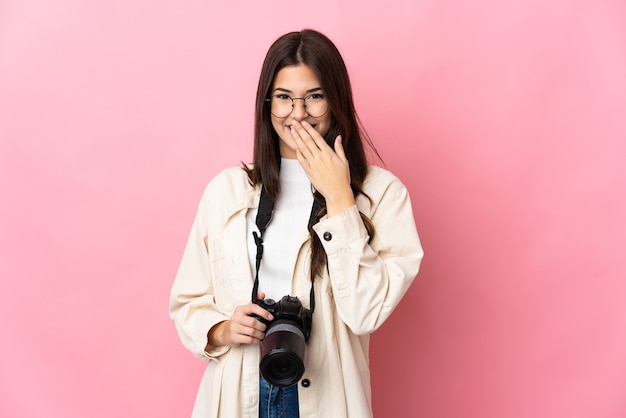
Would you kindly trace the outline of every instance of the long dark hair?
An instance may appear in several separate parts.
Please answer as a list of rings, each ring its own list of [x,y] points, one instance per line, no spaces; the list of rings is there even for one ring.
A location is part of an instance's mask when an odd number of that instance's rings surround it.
[[[338,50],[331,40],[321,33],[310,29],[288,33],[275,40],[269,49],[262,66],[256,97],[253,167],[243,166],[252,185],[262,184],[270,197],[275,200],[280,192],[279,171],[280,160],[279,139],[271,123],[270,105],[266,100],[269,96],[277,73],[285,66],[306,65],[315,73],[326,96],[331,114],[331,123],[324,140],[332,146],[335,137],[340,134],[350,169],[351,186],[355,197],[362,193],[362,186],[367,174],[368,164],[363,142],[366,142],[373,152],[381,159],[376,149],[360,123],[354,105],[351,85],[345,64]],[[318,275],[327,262],[326,254],[316,234],[311,230],[312,243],[311,266],[311,281]],[[321,209],[316,215],[316,221],[326,213],[325,199],[316,191],[313,197],[321,203]],[[374,228],[368,218],[361,214],[371,240],[374,234]]]

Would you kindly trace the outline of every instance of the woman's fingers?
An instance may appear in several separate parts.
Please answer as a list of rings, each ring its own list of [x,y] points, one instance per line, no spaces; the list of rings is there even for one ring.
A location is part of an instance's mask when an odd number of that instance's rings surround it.
[[[291,132],[302,154],[307,158],[316,156],[319,152],[332,151],[320,133],[311,125],[304,121],[301,122],[293,121]]]
[[[264,337],[266,328],[266,324],[253,315],[255,315],[267,321],[271,321],[273,317],[269,312],[257,304],[249,303],[249,304],[238,306],[230,319],[226,325],[225,333],[226,345],[233,346],[237,346],[243,344],[254,344],[260,342]]]
[[[348,164],[347,158],[343,147],[342,138],[339,134],[335,139],[334,146],[334,148],[335,152],[344,163]]]

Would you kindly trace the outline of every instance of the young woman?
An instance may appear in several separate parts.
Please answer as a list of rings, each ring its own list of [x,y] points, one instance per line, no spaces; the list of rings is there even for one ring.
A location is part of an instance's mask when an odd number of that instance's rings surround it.
[[[372,416],[368,354],[369,336],[391,315],[416,275],[423,255],[407,190],[391,172],[367,163],[363,141],[375,150],[360,126],[353,104],[352,92],[345,64],[335,45],[324,35],[311,29],[282,35],[269,49],[261,71],[256,100],[254,153],[252,165],[225,169],[210,182],[205,191],[171,292],[170,313],[184,346],[201,359],[209,360],[195,402],[193,417],[302,417],[363,418]],[[294,383],[280,380],[296,370]],[[288,318],[276,305],[296,315]],[[267,349],[276,349],[277,357],[269,356]],[[261,361],[274,360],[261,368]],[[270,298],[281,303],[272,306]]]

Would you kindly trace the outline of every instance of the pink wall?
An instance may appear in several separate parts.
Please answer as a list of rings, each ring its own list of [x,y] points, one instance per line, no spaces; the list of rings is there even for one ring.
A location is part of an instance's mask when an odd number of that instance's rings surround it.
[[[167,313],[168,294],[202,189],[215,172],[250,158],[253,99],[260,63],[269,44],[282,32],[315,26],[335,40],[349,64],[361,116],[391,170],[403,179],[412,193],[417,223],[427,252],[422,272],[395,314],[372,339],[374,406],[377,417],[470,418],[566,417],[613,418],[626,416],[626,271],[623,253],[626,246],[626,4],[621,0],[518,0],[386,2],[351,0],[308,3],[274,1],[239,3],[110,0],[106,2],[5,0],[0,5],[0,329],[3,336],[0,360],[0,417],[188,417],[203,365],[181,347]]]

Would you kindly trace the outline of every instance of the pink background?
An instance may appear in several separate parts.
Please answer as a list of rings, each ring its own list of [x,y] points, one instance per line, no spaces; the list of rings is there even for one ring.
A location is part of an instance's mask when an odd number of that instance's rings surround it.
[[[261,61],[272,40],[284,32],[312,26],[328,34],[339,46],[350,69],[360,115],[388,165],[409,187],[426,256],[421,273],[395,314],[373,337],[371,360],[376,417],[480,418],[565,417],[626,417],[626,219],[626,3],[621,0],[345,1],[290,2],[283,1],[217,2],[133,0],[83,1],[3,0],[0,4],[0,275],[2,282],[0,297],[0,417],[188,417],[204,364],[183,349],[166,311],[169,291],[203,187],[222,168],[250,160],[253,101]]]

